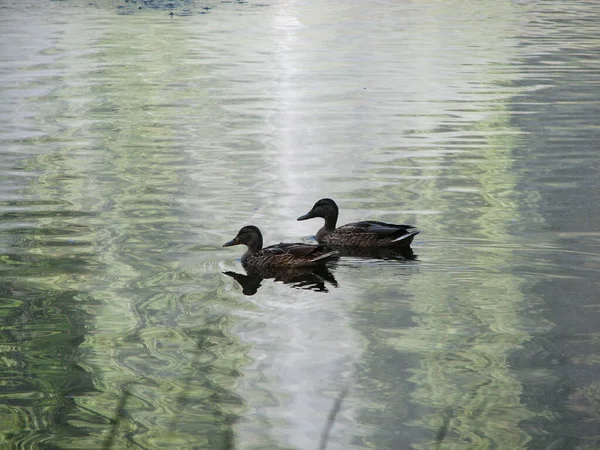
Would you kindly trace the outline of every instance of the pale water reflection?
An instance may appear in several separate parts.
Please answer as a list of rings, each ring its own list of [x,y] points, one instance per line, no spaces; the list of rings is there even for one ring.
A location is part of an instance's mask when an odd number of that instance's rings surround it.
[[[3,382],[1,446],[9,448],[74,448],[405,449],[590,449],[599,447],[598,283],[600,267],[598,155],[600,7],[592,2],[403,2],[187,1],[172,7],[165,2],[71,1],[1,4],[0,139],[0,249]],[[413,224],[423,231],[413,242],[414,254],[395,257],[348,255],[314,278],[254,277],[242,270],[238,255],[220,247],[245,223],[262,228],[266,245],[283,241],[310,241],[319,224],[294,220],[322,197],[333,197],[341,208],[339,224],[364,219]]]

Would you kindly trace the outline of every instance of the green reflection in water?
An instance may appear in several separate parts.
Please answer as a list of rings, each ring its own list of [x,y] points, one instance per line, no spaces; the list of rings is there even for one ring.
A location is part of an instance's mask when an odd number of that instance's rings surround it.
[[[480,149],[453,154],[451,144],[448,149],[451,157],[440,156],[437,161],[430,162],[428,176],[419,182],[419,195],[411,195],[387,178],[390,173],[408,179],[418,173],[418,168],[411,168],[404,157],[385,163],[388,167],[371,171],[371,178],[388,184],[385,194],[376,197],[382,204],[403,198],[406,210],[418,210],[419,204],[439,213],[419,215],[417,225],[424,231],[422,247],[418,241],[414,250],[420,257],[415,274],[409,268],[394,271],[395,279],[371,287],[365,308],[373,317],[370,326],[358,326],[370,342],[369,350],[358,365],[357,379],[368,397],[369,406],[362,409],[361,423],[372,426],[370,435],[362,440],[375,448],[396,448],[403,435],[409,436],[415,448],[526,448],[531,437],[519,427],[521,422],[536,415],[521,402],[522,387],[507,363],[507,358],[530,338],[531,322],[525,322],[524,311],[529,308],[531,299],[525,296],[529,281],[512,268],[525,241],[515,235],[514,228],[519,227],[522,201],[535,205],[537,195],[514,191],[521,176],[513,171],[512,156],[516,133],[508,128],[502,108],[496,104],[497,114],[460,131],[482,142]],[[534,325],[539,331],[549,328],[548,324],[542,321]],[[408,373],[412,386],[401,378]]]
[[[409,282],[415,294],[414,305],[416,327],[389,340],[389,344],[402,351],[417,352],[423,357],[410,380],[418,387],[413,395],[414,402],[432,410],[417,422],[435,431],[435,439],[442,448],[456,446],[474,448],[525,448],[530,437],[519,428],[519,422],[534,415],[520,401],[521,387],[506,364],[507,356],[529,338],[521,317],[524,306],[523,277],[509,270],[518,248],[511,235],[511,224],[519,219],[518,204],[511,198],[519,177],[512,172],[511,154],[515,138],[497,133],[506,129],[506,123],[500,119],[477,123],[477,134],[486,137],[487,143],[475,158],[458,158],[452,167],[455,177],[467,179],[468,189],[451,189],[436,182],[434,189],[446,191],[434,204],[437,210],[468,217],[472,228],[468,234],[481,237],[482,241],[461,241],[460,233],[444,245],[433,248],[436,260],[455,261],[458,266],[446,273],[423,271],[420,277],[412,277]],[[444,223],[445,215],[432,216],[437,224]],[[452,207],[457,204],[465,205],[459,211]],[[424,444],[418,448],[432,448]]]
[[[105,36],[93,45],[102,50],[86,56],[52,88],[52,97],[32,97],[25,107],[44,112],[34,119],[44,124],[45,136],[22,140],[19,145],[41,155],[24,160],[24,169],[34,174],[22,188],[22,196],[42,202],[40,208],[26,208],[9,219],[28,224],[11,247],[14,253],[4,256],[4,306],[6,367],[15,367],[3,411],[6,440],[72,448],[111,446],[121,448],[135,444],[160,448],[189,445],[211,448],[233,447],[233,425],[246,406],[235,390],[248,349],[229,331],[235,322],[229,311],[244,307],[221,293],[221,278],[214,275],[214,263],[205,257],[200,268],[181,267],[176,256],[192,244],[186,210],[179,200],[185,196],[187,156],[177,135],[180,115],[186,113],[170,103],[203,105],[203,91],[169,86],[175,60],[186,54],[186,31],[158,25],[150,31],[144,21],[131,23],[128,31]],[[143,58],[154,48],[157,57],[150,63]],[[22,382],[14,382],[20,372]],[[77,39],[68,44],[77,47]]]

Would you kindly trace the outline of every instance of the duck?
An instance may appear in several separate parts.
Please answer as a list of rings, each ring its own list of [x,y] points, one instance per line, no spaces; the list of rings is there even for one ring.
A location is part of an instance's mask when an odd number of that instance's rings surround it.
[[[373,248],[386,248],[393,249],[409,247],[415,236],[421,232],[413,226],[392,224],[378,221],[363,221],[346,224],[336,228],[337,221],[339,213],[339,209],[335,201],[329,198],[324,198],[317,201],[308,213],[297,218],[300,221],[320,217],[325,219],[325,225],[316,233],[316,238],[319,243],[333,248],[340,247]]]
[[[248,225],[241,228],[235,238],[222,245],[226,247],[237,245],[246,245],[247,249],[241,259],[242,265],[246,270],[253,269],[285,267],[295,268],[304,267],[316,267],[325,265],[326,263],[339,257],[339,252],[330,249],[322,245],[313,245],[301,243],[280,243],[263,248],[263,239],[262,234],[258,227],[252,225]]]

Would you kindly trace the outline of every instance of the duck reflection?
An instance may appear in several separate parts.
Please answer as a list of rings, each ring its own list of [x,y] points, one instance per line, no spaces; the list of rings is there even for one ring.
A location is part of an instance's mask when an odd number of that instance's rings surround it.
[[[347,247],[328,246],[337,251],[341,257],[355,257],[373,259],[407,261],[413,261],[417,259],[418,255],[415,254],[410,246],[396,249],[390,248],[369,248]]]
[[[274,279],[274,281],[290,285],[291,288],[307,290],[311,290],[317,292],[328,292],[327,283],[337,288],[338,284],[333,274],[326,266],[315,268],[291,268],[248,270],[246,274],[229,271],[221,272],[235,279],[242,287],[243,294],[250,296],[255,294],[261,286],[263,279]]]

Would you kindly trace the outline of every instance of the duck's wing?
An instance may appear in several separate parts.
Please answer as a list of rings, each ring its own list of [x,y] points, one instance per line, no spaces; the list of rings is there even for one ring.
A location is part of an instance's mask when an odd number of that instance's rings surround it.
[[[316,262],[325,259],[329,259],[338,256],[338,252],[333,251],[322,245],[313,245],[301,243],[281,243],[267,247],[261,250],[265,255],[273,256],[280,255],[286,255],[294,258],[308,260],[306,261]]]
[[[377,221],[362,221],[351,223],[338,227],[335,231],[336,233],[345,234],[371,234],[376,235],[378,239],[393,238],[408,234],[413,235],[419,232],[414,226],[393,224]]]
[[[306,258],[310,259],[318,257],[327,254],[332,253],[332,251],[323,245],[314,245],[302,243],[281,243],[279,245],[281,249],[287,253],[299,258]]]

